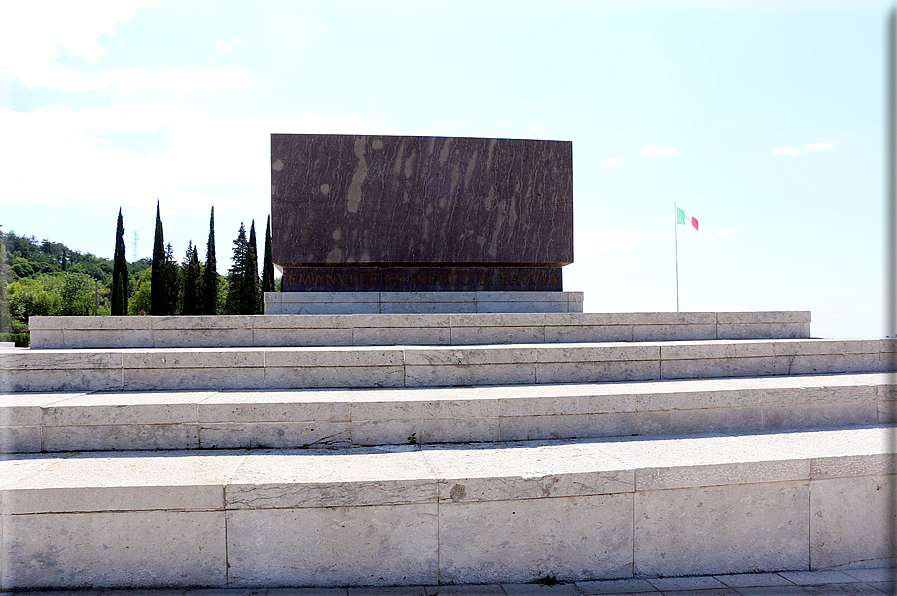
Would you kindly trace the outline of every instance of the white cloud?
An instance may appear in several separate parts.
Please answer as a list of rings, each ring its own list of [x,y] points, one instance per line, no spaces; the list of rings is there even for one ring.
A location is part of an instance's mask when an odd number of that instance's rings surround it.
[[[253,115],[231,118],[175,100],[134,103],[112,102],[105,107],[72,109],[65,106],[43,106],[32,112],[19,112],[0,107],[0,129],[11,142],[0,144],[0,188],[4,188],[0,202],[42,205],[66,204],[143,206],[161,197],[170,211],[207,211],[210,205],[235,206],[266,202],[270,196],[270,133],[318,133],[395,134],[390,129],[353,118],[333,114]]]
[[[817,151],[823,151],[831,149],[835,147],[840,142],[837,141],[833,142],[818,142],[806,143],[806,149],[808,152]]]
[[[677,153],[675,149],[671,147],[659,146],[647,146],[639,150],[632,150],[635,152],[651,158],[666,158],[675,156]]]
[[[156,0],[96,0],[89,2],[54,2],[49,6],[41,2],[5,2],[0,13],[0,66],[17,68],[26,64],[47,63],[53,60],[60,48],[64,48],[69,56],[81,56],[85,62],[95,63],[106,53],[100,42],[100,35],[114,36],[116,24],[128,21],[139,6],[157,6]]]
[[[245,41],[244,39],[238,37],[229,42],[227,41],[222,41],[215,45],[220,51],[228,51],[235,47],[239,47],[244,45]]]
[[[719,236],[724,236],[745,231],[745,228],[734,228],[730,229],[724,228],[713,229],[714,233]]]
[[[231,65],[196,70],[148,68],[126,68],[99,70],[94,66],[89,71],[56,62],[60,51],[66,51],[69,57],[80,56],[87,65],[97,64],[112,44],[108,42],[104,45],[104,37],[115,35],[117,24],[129,21],[140,6],[157,6],[156,0],[99,0],[86,3],[56,1],[50,9],[38,2],[6,2],[0,14],[0,72],[19,81],[27,87],[50,87],[71,91],[100,90],[116,93],[129,93],[136,90],[151,89],[182,92],[215,89],[236,89],[251,85],[248,70]]]
[[[599,167],[601,168],[608,169],[613,168],[623,161],[623,158],[612,158],[603,162]]]
[[[784,154],[792,156],[798,155],[800,152],[799,150],[793,147],[789,146],[779,146],[774,149],[774,154]]]
[[[146,68],[124,68],[95,73],[83,72],[70,67],[57,65],[50,65],[40,67],[19,77],[23,84],[28,87],[54,87],[69,91],[100,90],[116,93],[126,94],[134,91],[152,89],[175,92],[201,91],[215,89],[241,89],[254,83],[248,78],[250,71],[242,67],[228,66],[221,66],[190,71],[185,69],[157,70]]]
[[[536,125],[529,125],[528,128],[533,131],[538,132],[545,131],[543,130],[548,130],[549,127]]]

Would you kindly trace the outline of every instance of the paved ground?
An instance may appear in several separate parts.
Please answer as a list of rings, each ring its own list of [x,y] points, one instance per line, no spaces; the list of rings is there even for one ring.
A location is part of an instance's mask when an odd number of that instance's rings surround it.
[[[894,582],[897,572],[897,568],[833,571],[765,573],[674,578],[618,580],[583,582],[548,586],[536,584],[516,584],[465,586],[428,586],[385,588],[290,588],[252,590],[240,589],[142,590],[84,590],[60,592],[0,592],[0,594],[71,596],[533,596],[585,596],[611,594],[666,596],[710,596],[723,595],[738,596],[859,595],[897,594],[897,586]]]

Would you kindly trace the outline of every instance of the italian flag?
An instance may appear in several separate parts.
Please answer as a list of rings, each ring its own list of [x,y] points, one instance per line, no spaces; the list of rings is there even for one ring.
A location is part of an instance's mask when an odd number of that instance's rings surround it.
[[[676,209],[677,213],[677,219],[676,223],[684,225],[689,224],[693,226],[695,230],[699,230],[698,218],[686,216],[685,212],[677,207]]]

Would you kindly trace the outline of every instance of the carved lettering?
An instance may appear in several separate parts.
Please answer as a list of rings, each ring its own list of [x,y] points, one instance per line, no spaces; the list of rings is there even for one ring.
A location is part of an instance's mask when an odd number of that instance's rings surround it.
[[[561,278],[557,268],[527,267],[430,267],[361,267],[293,268],[284,271],[284,291],[442,291],[463,290],[472,291],[507,290],[525,291],[537,289],[561,289]]]

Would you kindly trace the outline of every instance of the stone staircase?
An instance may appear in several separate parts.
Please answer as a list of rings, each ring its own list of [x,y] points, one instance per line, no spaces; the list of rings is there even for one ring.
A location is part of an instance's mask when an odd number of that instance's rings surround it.
[[[809,313],[716,313],[385,315],[214,317],[49,318],[32,320],[32,349],[0,349],[0,419],[1,584],[4,589],[99,587],[252,587],[520,583],[551,575],[567,580],[878,567],[893,563],[895,521],[893,504],[895,395],[890,384],[895,348],[891,339],[827,340],[809,338]]]

